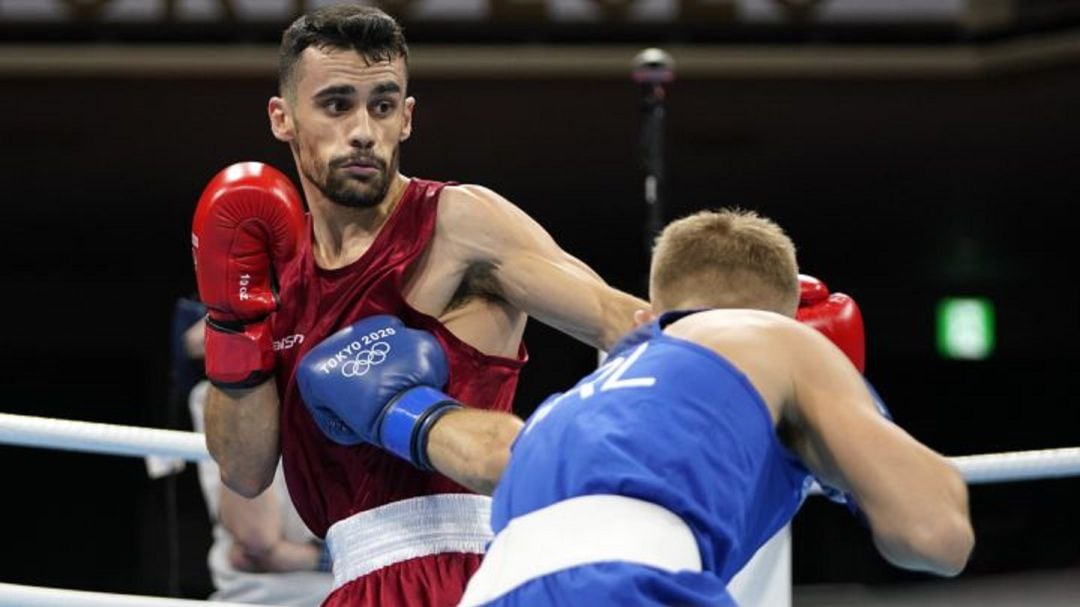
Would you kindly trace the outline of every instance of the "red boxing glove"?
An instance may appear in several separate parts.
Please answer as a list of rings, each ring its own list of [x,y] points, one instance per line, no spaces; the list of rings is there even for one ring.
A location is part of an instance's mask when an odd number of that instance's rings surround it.
[[[830,294],[825,284],[816,278],[807,275],[799,274],[800,300],[796,316],[797,320],[816,329],[827,337],[846,354],[861,374],[865,371],[865,336],[862,315],[856,303],[850,296],[840,293]]]
[[[275,363],[268,317],[277,307],[275,267],[280,269],[293,254],[306,222],[300,195],[287,177],[272,167],[258,162],[243,162],[226,167],[212,179],[203,192],[195,212],[192,229],[192,249],[200,298],[208,308],[205,361],[207,377],[216,385],[224,387],[250,387],[260,384],[273,374]]]

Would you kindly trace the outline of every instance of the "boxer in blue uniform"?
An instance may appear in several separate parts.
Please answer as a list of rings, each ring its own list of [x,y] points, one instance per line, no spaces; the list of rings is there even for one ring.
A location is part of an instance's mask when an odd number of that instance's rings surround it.
[[[858,507],[882,556],[899,567],[953,576],[964,568],[973,544],[965,482],[949,462],[882,416],[854,361],[861,365],[861,319],[855,340],[850,304],[798,314],[800,286],[793,245],[777,224],[747,211],[702,212],[669,225],[658,240],[649,277],[652,310],[638,313],[642,325],[613,348],[602,365],[570,390],[547,399],[519,431],[520,421],[506,414],[462,409],[438,390],[446,379],[424,333],[399,330],[409,341],[393,347],[392,371],[374,368],[361,382],[319,375],[319,358],[311,360],[310,388],[301,388],[322,414],[419,466],[432,467],[476,490],[495,484],[491,520],[495,538],[462,599],[461,606],[562,605],[734,605],[725,586],[762,544],[795,515],[814,478]],[[477,416],[490,421],[490,440],[476,441]],[[324,357],[341,350],[330,338]],[[516,434],[511,451],[498,444]]]
[[[515,444],[510,463],[493,497],[492,526],[497,536],[473,584],[487,593],[467,592],[463,605],[733,605],[725,585],[763,543],[788,522],[800,506],[812,478],[806,467],[777,440],[769,407],[741,371],[708,347],[664,333],[664,328],[691,314],[678,311],[648,325],[645,341],[611,352],[603,365],[568,392],[552,397],[533,414]],[[551,563],[526,568],[515,562],[550,559]],[[511,576],[500,573],[517,568],[526,574]]]

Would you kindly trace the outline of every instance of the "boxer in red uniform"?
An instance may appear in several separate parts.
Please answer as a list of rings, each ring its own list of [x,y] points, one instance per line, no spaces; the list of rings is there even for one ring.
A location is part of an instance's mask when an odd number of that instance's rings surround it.
[[[528,315],[596,347],[606,348],[633,325],[633,313],[648,304],[609,287],[585,265],[562,250],[540,226],[502,197],[482,187],[452,185],[403,176],[398,170],[399,146],[411,133],[415,99],[407,95],[407,46],[398,24],[378,9],[351,5],[320,9],[295,21],[284,33],[280,55],[279,94],[267,107],[273,135],[291,146],[309,214],[304,216],[299,195],[279,172],[251,162],[226,169],[206,189],[197,210],[193,238],[200,294],[209,308],[206,369],[214,384],[206,410],[207,442],[228,487],[253,497],[270,483],[279,453],[297,510],[314,533],[327,538],[334,559],[335,587],[326,605],[455,605],[489,538],[488,501],[441,476],[418,469],[368,444],[342,445],[326,439],[300,400],[294,373],[297,361],[321,340],[362,318],[385,313],[434,335],[450,360],[447,392],[458,400],[501,411],[509,410],[525,351],[521,340]],[[482,452],[499,447],[499,457],[508,457],[502,438],[516,434],[521,422],[510,415],[479,419],[470,427],[467,448]],[[359,375],[383,359],[378,334],[360,337],[332,361]]]

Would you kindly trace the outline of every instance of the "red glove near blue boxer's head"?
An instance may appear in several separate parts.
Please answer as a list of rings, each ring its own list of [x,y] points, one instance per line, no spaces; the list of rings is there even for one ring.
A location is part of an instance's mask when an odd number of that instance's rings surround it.
[[[797,320],[813,327],[826,336],[845,353],[860,373],[865,373],[865,335],[862,315],[856,303],[850,296],[840,293],[830,293],[824,283],[818,279],[807,275],[800,275],[800,303],[796,315]],[[892,415],[868,380],[866,384],[878,410],[887,419],[892,420]]]
[[[807,275],[799,274],[800,300],[796,316],[797,320],[816,329],[827,337],[845,353],[861,374],[865,371],[865,334],[862,316],[858,306],[850,296],[840,293],[830,294],[825,284],[818,279]]]

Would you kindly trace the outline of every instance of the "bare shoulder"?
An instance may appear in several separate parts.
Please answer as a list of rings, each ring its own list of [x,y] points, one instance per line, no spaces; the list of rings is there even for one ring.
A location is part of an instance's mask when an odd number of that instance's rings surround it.
[[[512,203],[494,191],[483,186],[471,184],[446,186],[442,191],[439,203],[439,222],[447,226],[467,226],[474,229],[483,228],[486,223],[516,209]]]
[[[467,249],[470,257],[489,260],[502,258],[508,252],[532,250],[539,246],[549,244],[550,238],[544,230],[524,212],[507,199],[490,189],[476,185],[457,185],[444,188],[440,201],[437,225],[437,235]]]

